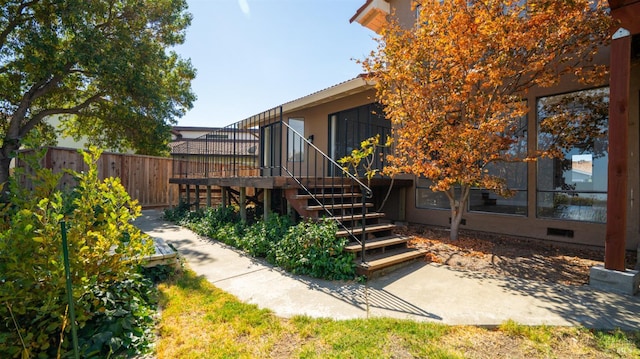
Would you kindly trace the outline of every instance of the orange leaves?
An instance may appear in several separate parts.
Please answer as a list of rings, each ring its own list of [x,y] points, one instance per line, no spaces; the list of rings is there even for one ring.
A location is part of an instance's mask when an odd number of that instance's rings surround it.
[[[443,190],[454,184],[481,186],[500,189],[504,187],[500,179],[489,176],[482,167],[489,162],[522,160],[528,155],[512,148],[519,142],[516,125],[527,112],[527,105],[519,100],[531,86],[552,86],[565,74],[574,74],[580,81],[600,81],[603,70],[585,71],[585,65],[599,46],[606,43],[610,20],[604,9],[585,0],[564,1],[528,0],[441,1],[437,0],[419,0],[420,10],[415,26],[404,28],[392,20],[384,32],[378,50],[363,63],[366,70],[373,73],[378,92],[378,98],[395,127],[395,153],[389,160],[389,172],[405,171],[433,179],[436,188]]]

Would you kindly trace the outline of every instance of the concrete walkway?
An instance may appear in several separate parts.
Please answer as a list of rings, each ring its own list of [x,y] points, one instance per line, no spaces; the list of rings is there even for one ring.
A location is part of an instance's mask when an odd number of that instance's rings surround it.
[[[290,275],[261,261],[250,257],[237,250],[162,220],[160,211],[147,210],[136,221],[136,225],[151,236],[161,238],[175,247],[191,269],[205,277],[217,287],[236,296],[242,301],[270,309],[277,315],[283,317],[302,315],[340,319],[378,317],[389,317],[452,324],[491,326],[498,325],[510,319],[522,324],[563,326],[582,325],[590,328],[605,329],[619,328],[640,330],[640,296],[627,296],[601,292],[587,286],[573,287],[543,283],[516,278],[491,277],[477,272],[456,271],[444,266],[419,262],[362,284],[351,282],[334,282]]]

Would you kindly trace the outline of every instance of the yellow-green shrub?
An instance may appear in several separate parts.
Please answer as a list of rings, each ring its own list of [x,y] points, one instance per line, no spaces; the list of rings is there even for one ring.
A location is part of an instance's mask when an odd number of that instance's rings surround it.
[[[70,264],[77,323],[82,328],[98,313],[105,310],[94,293],[97,287],[108,287],[133,275],[141,258],[153,251],[153,244],[131,223],[140,213],[140,206],[128,194],[117,178],[99,179],[96,164],[101,152],[93,149],[83,155],[89,169],[82,173],[72,172],[77,181],[77,186],[67,192],[56,189],[60,176],[46,169],[38,168],[35,161],[30,161],[32,188],[22,188],[15,175],[11,180],[7,203],[0,204],[0,329],[0,357],[53,357],[71,350],[70,323],[66,297],[64,266],[62,258],[61,231],[60,221],[66,220]]]

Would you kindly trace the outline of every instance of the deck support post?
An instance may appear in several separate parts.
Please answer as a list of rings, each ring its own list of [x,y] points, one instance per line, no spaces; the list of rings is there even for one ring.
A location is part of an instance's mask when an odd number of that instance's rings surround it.
[[[398,220],[402,222],[406,222],[406,187],[400,187],[399,190],[399,199],[398,197],[399,202],[398,207],[399,205],[398,212]]]
[[[199,185],[195,185],[195,209],[198,210],[199,210],[200,204],[200,192]]]
[[[239,192],[239,196],[240,216],[242,221],[245,222],[247,221],[246,204],[246,187],[240,187]]]
[[[287,201],[286,206],[287,211],[287,215],[292,221],[292,223],[295,223],[295,212],[294,208],[289,201]]]
[[[167,197],[168,208],[171,209],[173,208],[172,201],[172,190],[173,186],[170,184],[169,183],[168,190],[168,199]]]
[[[226,208],[227,206],[228,200],[227,187],[221,186],[221,204],[222,208]]]
[[[207,185],[206,190],[206,203],[208,208],[210,208],[212,204],[212,200],[211,197],[212,193],[211,190],[211,186],[209,185]]]
[[[191,201],[190,194],[190,185],[187,184],[186,187],[185,191],[186,199],[187,208],[191,209],[191,204],[190,199]]]
[[[271,201],[272,193],[271,189],[265,189],[264,192],[264,218],[265,222],[268,218],[270,214],[271,210]]]

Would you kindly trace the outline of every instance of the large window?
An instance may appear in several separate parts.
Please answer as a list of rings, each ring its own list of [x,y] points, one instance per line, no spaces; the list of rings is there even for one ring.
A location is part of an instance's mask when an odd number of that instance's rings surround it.
[[[289,126],[288,135],[288,162],[300,162],[304,161],[305,149],[305,144],[301,136],[305,136],[304,127],[304,118],[290,118],[288,122]]]
[[[450,209],[449,199],[445,193],[440,191],[436,192],[432,191],[430,187],[433,183],[431,180],[421,177],[416,180],[416,207],[424,209]],[[459,198],[460,192],[458,186],[455,190],[455,196]]]
[[[545,150],[551,142],[556,142],[559,136],[571,136],[575,143],[563,151],[563,157],[552,159],[542,159],[538,161],[537,217],[605,223],[606,219],[608,145],[607,136],[608,121],[607,114],[609,88],[601,88],[560,95],[540,98],[537,105],[539,128],[538,147]],[[558,119],[557,123],[549,125],[557,132],[544,132],[543,120],[552,118]],[[562,125],[564,119],[568,125]]]
[[[527,163],[523,162],[494,162],[489,164],[485,168],[490,175],[505,179],[507,188],[515,192],[513,196],[507,197],[500,196],[494,192],[479,188],[475,188],[471,190],[469,200],[469,211],[497,213],[527,216]],[[527,154],[527,117],[517,118],[517,126],[514,135],[516,140],[507,153],[515,159],[524,159]]]
[[[378,102],[369,104],[345,110],[335,113],[329,114],[329,145],[331,157],[336,161],[351,154],[353,149],[360,149],[362,141],[374,136],[380,135],[380,142],[384,144],[391,132],[391,122],[385,118],[382,106]],[[389,153],[389,148],[379,148],[373,164],[371,168],[383,169],[383,159]],[[364,170],[360,167],[360,175],[364,175]]]

